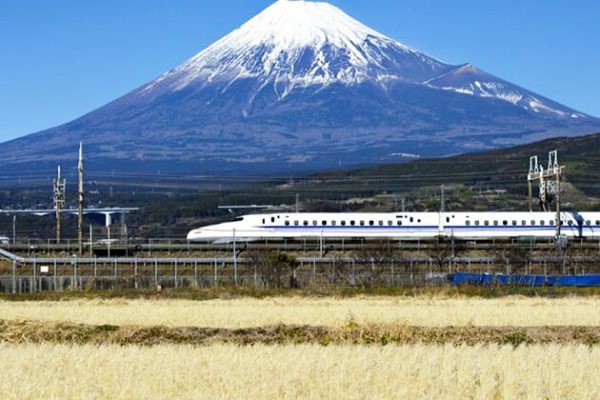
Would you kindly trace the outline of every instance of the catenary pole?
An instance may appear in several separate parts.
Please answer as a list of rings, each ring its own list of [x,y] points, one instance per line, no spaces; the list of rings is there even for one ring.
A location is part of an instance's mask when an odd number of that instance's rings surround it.
[[[79,254],[82,255],[83,253],[83,211],[84,203],[83,168],[83,146],[81,141],[80,143],[79,150],[78,173],[78,234]]]

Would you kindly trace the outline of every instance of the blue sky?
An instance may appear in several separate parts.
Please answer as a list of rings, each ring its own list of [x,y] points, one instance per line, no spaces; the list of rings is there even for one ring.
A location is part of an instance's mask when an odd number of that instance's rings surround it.
[[[273,2],[262,0],[101,0],[0,0],[0,142],[70,121],[128,92],[182,62],[232,30]],[[600,117],[600,22],[600,2],[590,0],[331,0],[333,4],[380,32],[433,56],[453,64],[472,63],[489,72],[581,111]]]

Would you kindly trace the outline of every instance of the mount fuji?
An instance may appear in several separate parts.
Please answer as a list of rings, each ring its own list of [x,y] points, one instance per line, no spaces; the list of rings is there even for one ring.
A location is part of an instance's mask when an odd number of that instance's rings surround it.
[[[237,29],[179,66],[128,94],[67,124],[1,144],[4,171],[20,174],[26,171],[46,170],[60,160],[72,160],[77,154],[73,151],[76,141],[84,141],[90,167],[95,171],[126,170],[144,172],[239,174],[282,174],[351,165],[382,163],[409,157],[441,156],[520,144],[555,136],[574,136],[600,131],[600,120],[572,109],[485,72],[470,64],[451,65],[421,53],[364,25],[328,3],[303,1],[279,0]]]

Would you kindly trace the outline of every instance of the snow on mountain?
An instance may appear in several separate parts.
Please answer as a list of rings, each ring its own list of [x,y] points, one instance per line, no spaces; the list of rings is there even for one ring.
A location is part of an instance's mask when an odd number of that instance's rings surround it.
[[[350,85],[366,81],[383,82],[391,80],[421,81],[449,70],[450,66],[412,49],[366,26],[328,3],[301,1],[279,0],[236,30],[173,70],[143,88],[142,93],[150,94],[158,88],[178,91],[191,85],[203,86],[218,83],[230,84],[241,79],[259,79],[264,85],[276,83],[280,89],[279,98],[285,97],[293,89],[316,85],[326,86],[335,83]]]
[[[560,135],[573,136],[600,131],[600,121],[467,64],[456,66],[435,59],[371,29],[332,5],[322,2],[279,0],[243,25],[182,64],[136,90],[67,124],[23,137],[1,145],[3,172],[19,174],[30,169],[53,170],[56,161],[72,155],[72,142],[85,141],[91,168],[110,170],[117,168],[142,172],[205,173],[289,173],[360,164],[387,162],[411,155],[432,157],[520,144]]]
[[[498,99],[537,113],[552,113],[561,117],[581,118],[585,116],[487,73],[470,64],[455,66],[447,64],[413,49],[370,28],[328,3],[292,0],[279,0],[231,33],[176,68],[166,73],[140,90],[138,95],[152,98],[167,93],[194,87],[198,90],[208,86],[220,85],[220,95],[225,93],[237,82],[254,78],[260,84],[252,86],[255,94],[248,96],[247,103],[239,112],[245,116],[259,92],[268,86],[272,87],[279,101],[289,95],[293,90],[316,86],[325,87],[333,84],[354,85],[369,82],[385,87],[395,81],[409,82],[467,95]]]
[[[585,118],[584,114],[574,112],[557,103],[494,76],[478,68],[471,64],[464,64],[453,69],[435,78],[429,80],[424,83],[430,86],[444,90],[448,90],[467,95],[473,95],[486,98],[494,98],[502,100],[527,110],[531,110],[537,113],[550,113],[560,117],[571,118]]]

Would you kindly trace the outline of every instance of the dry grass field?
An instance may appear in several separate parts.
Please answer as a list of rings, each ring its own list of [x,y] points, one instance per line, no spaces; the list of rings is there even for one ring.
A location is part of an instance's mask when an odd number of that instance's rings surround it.
[[[1,399],[140,399],[203,398],[300,399],[342,398],[346,399],[447,398],[486,399],[600,399],[600,296],[547,298],[513,296],[492,299],[436,296],[407,297],[283,297],[241,298],[199,301],[168,299],[74,299],[62,301],[0,301],[0,365],[4,377],[0,381]]]
[[[0,320],[28,320],[78,323],[97,325],[107,324],[118,325],[185,327],[243,328],[275,325],[280,324],[336,327],[346,325],[351,321],[361,325],[372,324],[421,326],[431,327],[456,326],[600,326],[600,297],[543,298],[513,297],[490,299],[472,298],[394,297],[320,298],[282,297],[278,298],[258,299],[249,298],[225,300],[194,301],[186,300],[91,300],[12,302],[0,301]]]
[[[294,346],[249,346],[219,345],[204,347],[170,345],[153,347],[123,346],[8,345],[4,344],[0,348],[3,377],[0,381],[0,391],[3,399],[174,399],[299,399],[390,399],[394,398],[463,399],[598,399],[600,395],[600,349],[581,346],[537,345],[514,348],[510,346],[329,346],[308,345]]]

